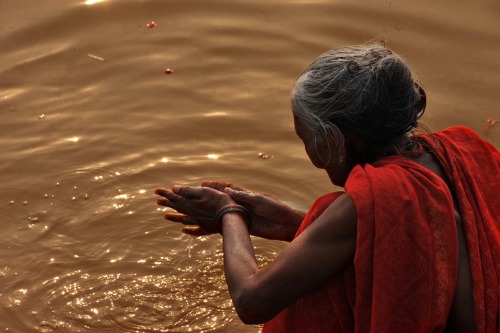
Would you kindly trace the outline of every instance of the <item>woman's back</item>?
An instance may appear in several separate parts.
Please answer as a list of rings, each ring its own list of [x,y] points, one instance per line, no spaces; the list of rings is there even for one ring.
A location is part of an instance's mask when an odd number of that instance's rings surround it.
[[[482,139],[470,129],[463,127],[453,127],[431,136],[424,136],[426,143],[435,153],[416,161],[435,173],[447,183],[454,201],[458,246],[458,258],[457,285],[448,323],[448,328],[453,332],[472,332],[475,323],[476,331],[494,332],[498,330],[499,293],[500,267],[498,260],[500,253],[500,240],[498,236],[500,229],[500,202],[498,192],[500,185],[500,154],[492,145]]]
[[[458,254],[458,263],[456,287],[454,297],[447,324],[446,331],[459,333],[474,332],[473,294],[472,291],[472,279],[470,267],[469,256],[462,220],[455,194],[449,181],[436,157],[425,150],[421,155],[414,157],[409,157],[415,162],[421,165],[434,173],[445,182],[450,190],[453,199],[455,211],[455,217],[457,232]]]

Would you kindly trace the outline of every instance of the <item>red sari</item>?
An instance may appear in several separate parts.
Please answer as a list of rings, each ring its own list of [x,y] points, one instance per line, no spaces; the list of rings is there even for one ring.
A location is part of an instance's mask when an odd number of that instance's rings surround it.
[[[323,287],[302,297],[264,325],[263,333],[338,332],[440,332],[444,330],[453,299],[457,274],[457,236],[453,200],[447,185],[435,174],[416,163],[400,156],[391,156],[370,164],[354,167],[344,187],[355,204],[358,216],[356,254],[353,264],[340,273]],[[457,198],[466,236],[473,281],[474,316],[476,332],[499,332],[500,313],[500,155],[494,147],[481,139],[472,131],[464,127],[454,127],[434,134],[419,136],[420,141],[433,148]],[[324,195],[314,203],[298,231],[296,237],[315,220],[342,192]]]

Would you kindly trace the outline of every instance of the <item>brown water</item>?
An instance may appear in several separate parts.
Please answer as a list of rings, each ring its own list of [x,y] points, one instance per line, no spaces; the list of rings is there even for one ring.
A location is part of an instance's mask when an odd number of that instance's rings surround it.
[[[360,42],[385,35],[389,46],[409,60],[428,93],[429,103],[423,121],[432,131],[459,124],[471,127],[498,148],[500,144],[500,124],[488,128],[487,119],[500,119],[500,2],[496,0],[460,1],[405,1],[191,0],[110,0],[92,4],[67,0],[0,0],[0,143],[2,150],[0,169],[0,332],[258,332],[260,327],[242,325],[233,311],[222,272],[221,240],[219,236],[192,238],[181,235],[178,225],[164,221],[155,203],[154,188],[176,184],[198,185],[203,179],[221,179],[275,195],[295,207],[306,209],[317,196],[335,189],[324,174],[311,165],[294,133],[288,97],[295,78],[310,61],[332,47]],[[261,264],[271,260],[283,244],[256,239],[256,251]],[[259,152],[272,156],[266,160],[259,157]],[[158,24],[153,28],[146,27],[151,20]],[[168,68],[175,70],[171,75],[163,72]]]

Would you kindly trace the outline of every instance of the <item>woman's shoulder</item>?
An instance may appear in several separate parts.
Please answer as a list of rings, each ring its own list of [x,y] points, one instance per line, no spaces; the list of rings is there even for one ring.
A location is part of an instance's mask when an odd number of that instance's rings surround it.
[[[431,135],[436,135],[440,137],[444,137],[462,141],[463,140],[468,141],[472,139],[479,140],[477,139],[482,140],[478,134],[472,129],[468,127],[464,126],[453,126],[434,133]]]
[[[436,132],[420,134],[413,137],[419,140],[419,138],[430,143],[443,142],[454,142],[458,144],[476,143],[483,144],[490,146],[491,144],[487,141],[482,138],[478,133],[471,128],[464,126],[452,126]]]
[[[450,127],[438,132],[425,136],[425,140],[430,144],[434,146],[437,143],[445,149],[467,155],[477,156],[481,151],[482,155],[495,157],[497,160],[499,157],[499,152],[492,144],[484,139],[472,129],[464,126],[453,126],[455,127]]]

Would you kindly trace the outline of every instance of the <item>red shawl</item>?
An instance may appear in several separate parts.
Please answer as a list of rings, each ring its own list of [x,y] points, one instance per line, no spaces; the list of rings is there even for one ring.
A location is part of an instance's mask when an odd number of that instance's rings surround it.
[[[305,295],[264,325],[263,333],[314,332],[440,332],[444,330],[454,295],[457,271],[457,236],[452,197],[446,184],[435,174],[423,167],[403,157],[391,156],[370,164],[354,167],[344,187],[356,206],[358,217],[356,253],[354,263],[317,291]],[[497,332],[500,318],[500,194],[500,155],[493,146],[482,140],[472,131],[463,127],[455,127],[431,135],[418,136],[425,145],[433,148],[456,194],[465,230],[473,279],[474,315],[477,332]],[[323,196],[314,203],[298,231],[297,236],[308,226],[342,193],[338,192]]]

